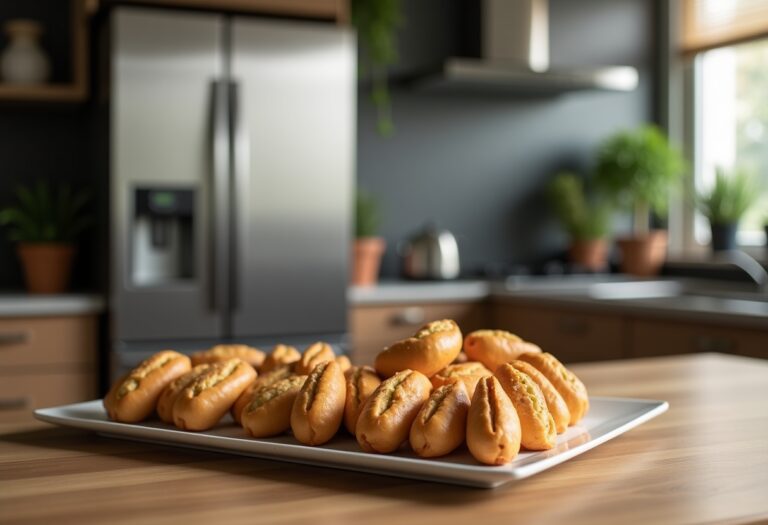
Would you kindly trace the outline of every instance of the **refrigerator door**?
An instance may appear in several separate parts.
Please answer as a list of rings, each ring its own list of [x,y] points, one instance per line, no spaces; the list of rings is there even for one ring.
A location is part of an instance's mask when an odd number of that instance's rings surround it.
[[[356,89],[356,63],[354,35],[347,29],[320,23],[234,19],[232,30],[231,73],[232,82],[234,205],[232,308],[232,324],[234,337],[260,336],[271,334],[343,333],[346,329],[346,303],[354,162]]]
[[[227,213],[214,213],[228,204],[230,169],[228,95],[227,83],[215,81],[224,75],[223,18],[217,15],[119,7],[113,11],[111,126],[112,294],[113,336],[118,340],[220,337],[228,300],[226,280],[228,231]]]

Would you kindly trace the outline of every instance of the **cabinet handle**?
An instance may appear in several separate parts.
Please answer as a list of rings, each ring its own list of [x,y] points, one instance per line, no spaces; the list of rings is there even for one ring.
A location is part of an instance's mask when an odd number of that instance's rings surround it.
[[[29,406],[31,401],[29,397],[17,397],[15,398],[0,398],[0,411],[7,411],[18,410],[23,409]]]
[[[699,352],[710,352],[727,353],[735,351],[737,348],[737,342],[733,339],[725,337],[711,336],[699,336],[695,338],[694,343],[695,349]]]
[[[409,307],[403,309],[392,316],[391,320],[391,324],[398,326],[410,326],[423,324],[425,320],[426,316],[423,308],[417,307]]]
[[[27,332],[7,332],[5,333],[0,333],[0,346],[7,346],[25,343],[27,340]]]

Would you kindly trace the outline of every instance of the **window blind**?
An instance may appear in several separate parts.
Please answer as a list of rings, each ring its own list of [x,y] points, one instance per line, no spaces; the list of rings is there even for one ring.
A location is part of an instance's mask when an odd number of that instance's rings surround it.
[[[683,0],[683,23],[682,46],[685,52],[691,53],[768,36],[768,0]]]

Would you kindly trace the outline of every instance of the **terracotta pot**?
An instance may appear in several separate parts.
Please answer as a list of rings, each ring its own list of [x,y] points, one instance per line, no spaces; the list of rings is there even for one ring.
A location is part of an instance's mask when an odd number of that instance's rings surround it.
[[[352,275],[352,284],[358,286],[371,286],[377,283],[381,259],[386,247],[386,243],[384,239],[379,237],[367,237],[356,239],[353,246]]]
[[[17,251],[23,267],[27,288],[30,293],[45,294],[63,293],[68,287],[71,274],[72,262],[75,251],[74,245],[58,243],[19,243]]]
[[[607,268],[608,250],[609,246],[606,239],[603,238],[599,239],[573,239],[570,246],[568,254],[570,262],[595,272],[601,271]]]
[[[620,239],[617,242],[622,253],[621,272],[638,276],[650,276],[657,275],[666,258],[667,234],[666,230],[654,230],[645,236]]]

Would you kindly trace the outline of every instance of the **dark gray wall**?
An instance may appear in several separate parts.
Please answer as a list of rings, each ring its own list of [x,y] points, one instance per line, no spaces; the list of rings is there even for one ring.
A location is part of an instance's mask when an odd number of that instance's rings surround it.
[[[68,104],[16,103],[0,101],[0,207],[13,203],[15,186],[31,184],[40,179],[56,183],[66,183],[78,188],[86,188],[94,195],[89,209],[95,223],[81,240],[73,277],[73,288],[80,290],[94,290],[102,288],[106,269],[103,263],[102,247],[105,236],[103,225],[106,209],[103,199],[106,176],[94,167],[93,103]],[[70,41],[69,2],[58,0],[5,0],[0,3],[0,25],[12,18],[30,18],[40,21],[44,28],[41,43],[51,61],[51,80],[57,82],[69,81],[70,69],[69,45]],[[23,290],[21,269],[15,254],[14,246],[7,240],[6,232],[0,229],[0,290]],[[7,40],[4,34],[0,34],[0,51],[6,47]]]
[[[95,219],[98,196],[96,178],[90,162],[89,149],[89,112],[86,106],[62,107],[34,107],[21,108],[0,107],[0,185],[0,207],[15,202],[14,192],[15,186],[32,184],[38,180],[45,180],[54,183],[65,183],[77,188],[87,188],[94,196],[89,208]],[[95,225],[83,237],[76,260],[73,286],[77,289],[95,289],[99,287],[100,271],[96,257],[96,239],[99,225]],[[21,270],[12,245],[7,239],[6,232],[0,231],[0,290],[21,289],[23,285]]]
[[[559,255],[566,241],[553,220],[542,192],[550,177],[561,168],[585,170],[590,166],[595,146],[609,134],[621,128],[632,127],[653,119],[654,61],[653,35],[654,3],[643,0],[550,0],[550,46],[553,66],[600,65],[634,65],[640,70],[641,84],[633,93],[579,92],[552,98],[524,98],[458,94],[447,95],[406,87],[393,88],[396,133],[388,139],[376,135],[375,114],[364,89],[360,91],[358,133],[358,184],[380,198],[384,217],[381,234],[389,241],[381,274],[394,277],[399,272],[395,244],[430,219],[458,235],[464,271],[471,273],[487,264],[537,263]],[[408,3],[408,25],[403,29],[404,57],[418,56],[420,68],[437,58],[434,54],[453,47],[434,43],[447,37],[443,29],[435,29],[436,12],[433,0],[423,0],[421,4]],[[445,18],[461,26],[462,10],[453,8],[442,12],[441,28],[445,27]],[[410,53],[409,46],[420,47],[419,41],[431,41],[430,50]],[[452,49],[468,46],[457,43]]]
[[[594,146],[609,133],[653,118],[653,11],[655,2],[644,0],[551,0],[551,47],[553,64],[628,64],[640,67],[641,87],[631,94],[580,92],[552,99],[491,98],[471,95],[440,95],[411,88],[394,89],[395,136],[384,140],[375,133],[375,118],[365,90],[360,92],[358,168],[358,182],[381,198],[385,218],[381,231],[390,243],[383,270],[385,275],[397,275],[397,261],[393,245],[427,220],[434,220],[458,234],[465,269],[472,271],[486,262],[503,263],[541,261],[561,251],[564,240],[552,219],[540,192],[553,172],[561,168],[588,168]],[[94,127],[92,104],[65,107],[0,105],[0,204],[8,203],[13,185],[39,178],[67,181],[92,188],[96,197],[94,215],[104,223],[106,174],[94,158],[104,127]],[[396,70],[405,75],[437,66],[448,55],[474,47],[466,42],[467,18],[477,0],[406,0],[407,27],[402,31],[402,64]],[[98,223],[84,239],[74,284],[79,289],[98,289],[105,285],[104,225]],[[58,0],[47,0],[43,11],[40,3],[15,0],[0,7],[0,19],[22,15],[43,17],[52,31],[46,44],[56,50],[66,24]],[[3,231],[0,235],[0,290],[22,287],[19,265]],[[54,73],[57,79],[65,76],[66,53],[54,52]]]

